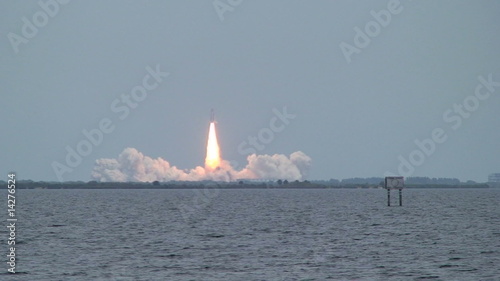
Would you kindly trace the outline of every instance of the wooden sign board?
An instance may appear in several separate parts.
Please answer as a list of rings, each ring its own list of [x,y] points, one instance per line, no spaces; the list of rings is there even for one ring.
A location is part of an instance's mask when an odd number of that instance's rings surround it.
[[[399,176],[397,177],[385,177],[385,188],[388,189],[403,189],[404,187],[404,177]]]

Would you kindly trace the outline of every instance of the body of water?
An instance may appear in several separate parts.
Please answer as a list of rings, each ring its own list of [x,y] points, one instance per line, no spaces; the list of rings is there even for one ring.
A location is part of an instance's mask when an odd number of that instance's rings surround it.
[[[490,280],[500,280],[500,189],[465,189],[412,189],[403,191],[403,206],[387,207],[386,190],[310,189],[258,189],[224,190],[209,189],[205,190],[17,190],[16,275],[8,274],[5,254],[0,280],[219,280]],[[393,205],[397,205],[397,191],[393,191]],[[0,233],[4,238],[9,236],[4,226]],[[7,252],[7,240],[3,239],[3,253]]]

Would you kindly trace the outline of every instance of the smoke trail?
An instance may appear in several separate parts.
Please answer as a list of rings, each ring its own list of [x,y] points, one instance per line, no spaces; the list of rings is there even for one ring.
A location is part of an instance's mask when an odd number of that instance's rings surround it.
[[[282,154],[266,155],[260,155],[252,154],[247,157],[248,164],[243,169],[238,171],[231,167],[228,161],[221,160],[216,169],[206,168],[199,166],[193,169],[187,170],[180,169],[172,165],[167,161],[161,158],[154,159],[145,155],[133,148],[127,148],[115,159],[110,159],[104,158],[96,160],[96,164],[92,172],[92,178],[99,181],[133,182],[158,181],[195,181],[204,180],[227,181],[234,181],[240,179],[265,179],[274,180],[278,179],[297,180],[301,180],[306,176],[311,163],[311,158],[302,152],[298,151],[293,153],[288,157]]]
[[[302,152],[298,151],[293,153],[288,157],[282,154],[266,155],[260,155],[252,154],[247,157],[248,164],[241,170],[236,170],[226,161],[221,158],[216,134],[214,114],[212,109],[212,113],[207,143],[207,152],[205,162],[205,167],[198,166],[190,170],[183,170],[171,165],[165,160],[161,158],[154,159],[144,155],[134,148],[127,148],[119,155],[117,159],[98,159],[92,173],[93,178],[100,181],[114,181],[118,182],[137,181],[189,181],[211,180],[218,181],[234,181],[240,179],[263,179],[274,180],[278,179],[297,180],[303,179],[306,176],[311,164],[311,158]]]
[[[298,180],[302,179],[306,176],[311,164],[311,158],[302,152],[298,151],[291,154],[290,157],[281,154],[267,155],[260,155],[252,154],[247,157],[248,165],[241,171],[237,172],[237,176],[240,178],[257,179],[279,179]]]

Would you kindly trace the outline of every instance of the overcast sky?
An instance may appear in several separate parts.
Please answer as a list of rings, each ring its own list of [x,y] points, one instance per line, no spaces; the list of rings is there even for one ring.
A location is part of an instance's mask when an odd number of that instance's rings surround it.
[[[67,4],[42,0],[50,4],[44,8],[35,1],[0,1],[0,82],[2,133],[0,140],[0,171],[16,171],[19,179],[58,180],[53,168],[55,161],[72,170],[64,173],[64,180],[89,180],[96,158],[115,158],[124,148],[131,147],[153,158],[161,157],[180,168],[188,169],[204,163],[210,109],[214,108],[223,158],[243,165],[252,145],[243,143],[254,135],[259,143],[258,154],[288,154],[300,150],[313,158],[309,179],[383,176],[388,172],[408,176],[455,177],[464,180],[486,181],[489,173],[500,172],[500,85],[490,81],[500,81],[500,1],[401,1],[399,5],[392,1],[294,1],[244,0],[196,1],[72,1]],[[86,138],[82,131],[96,129],[106,121],[108,132],[74,168],[66,165],[67,146],[73,149]],[[151,90],[137,102],[120,100],[142,85],[145,78]],[[284,108],[293,118],[270,124]],[[146,78],[158,69],[170,75]],[[415,142],[431,138],[435,140],[424,141],[421,149]]]

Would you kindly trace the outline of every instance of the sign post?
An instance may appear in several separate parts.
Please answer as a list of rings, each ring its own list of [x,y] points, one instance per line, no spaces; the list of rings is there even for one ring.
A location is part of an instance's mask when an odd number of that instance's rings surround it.
[[[402,206],[402,189],[399,189],[399,206]]]
[[[387,190],[388,206],[390,206],[390,190],[393,189],[398,189],[399,191],[399,206],[402,206],[402,190],[404,187],[404,177],[385,177],[385,182],[384,186]]]
[[[390,190],[391,189],[387,188],[387,201],[388,199],[387,205],[390,206]]]

